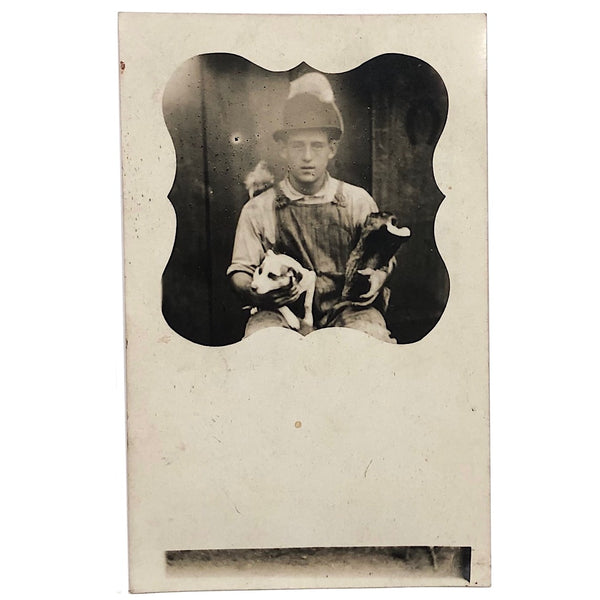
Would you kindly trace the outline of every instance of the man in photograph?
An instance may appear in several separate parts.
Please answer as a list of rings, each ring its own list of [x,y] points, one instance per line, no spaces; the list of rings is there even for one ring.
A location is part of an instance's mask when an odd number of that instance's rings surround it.
[[[385,268],[363,275],[369,278],[369,291],[356,303],[339,308],[348,259],[369,214],[378,211],[376,203],[365,189],[334,179],[328,172],[328,164],[334,157],[343,132],[343,121],[329,83],[324,75],[314,72],[303,75],[290,84],[290,93],[284,104],[282,125],[274,134],[280,153],[287,166],[286,177],[269,189],[248,201],[242,209],[237,227],[231,264],[227,271],[234,289],[247,305],[258,308],[249,318],[244,337],[267,327],[290,327],[278,308],[295,304],[301,292],[297,284],[259,295],[252,286],[252,278],[268,250],[293,257],[304,267],[317,273],[313,307],[314,327],[346,327],[359,330],[387,343],[396,343],[388,330],[383,314],[389,293],[385,285],[394,265],[393,258]]]

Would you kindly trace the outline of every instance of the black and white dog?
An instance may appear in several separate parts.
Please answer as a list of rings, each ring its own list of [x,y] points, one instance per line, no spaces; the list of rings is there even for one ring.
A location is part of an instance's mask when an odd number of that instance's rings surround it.
[[[304,268],[298,261],[284,254],[275,254],[272,250],[268,250],[261,265],[255,270],[251,284],[251,288],[258,294],[264,294],[273,290],[287,287],[291,288],[295,283],[300,287],[301,294],[305,294],[304,305],[304,316],[301,323],[308,327],[313,328],[313,318],[312,307],[315,289],[316,277],[315,272]],[[302,327],[300,321],[287,305],[278,309],[292,329],[298,330]],[[255,308],[251,309],[256,312]]]

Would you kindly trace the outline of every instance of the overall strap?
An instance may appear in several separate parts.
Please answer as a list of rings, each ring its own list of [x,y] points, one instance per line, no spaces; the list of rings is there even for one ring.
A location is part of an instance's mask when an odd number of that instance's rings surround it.
[[[290,199],[284,194],[278,181],[274,186],[275,198],[275,205],[276,209],[280,209],[285,207],[290,203]]]
[[[334,197],[333,203],[341,207],[346,206],[346,202],[345,197],[343,193],[343,189],[344,183],[340,180],[338,183],[336,191]]]

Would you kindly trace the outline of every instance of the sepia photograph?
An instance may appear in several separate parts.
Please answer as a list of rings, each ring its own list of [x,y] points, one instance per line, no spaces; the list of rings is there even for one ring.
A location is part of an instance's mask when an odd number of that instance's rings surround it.
[[[433,154],[447,117],[448,97],[443,80],[431,66],[418,58],[397,54],[380,55],[345,73],[321,73],[304,63],[286,72],[272,72],[234,54],[217,53],[193,57],[178,68],[167,84],[163,99],[164,117],[177,154],[177,172],[169,197],[177,217],[177,231],[171,256],[163,275],[163,316],[175,331],[193,342],[213,346],[228,345],[265,327],[284,327],[305,334],[324,327],[349,327],[385,342],[405,344],[418,341],[434,328],[447,303],[450,281],[435,241],[434,219],[444,195],[434,181]]]

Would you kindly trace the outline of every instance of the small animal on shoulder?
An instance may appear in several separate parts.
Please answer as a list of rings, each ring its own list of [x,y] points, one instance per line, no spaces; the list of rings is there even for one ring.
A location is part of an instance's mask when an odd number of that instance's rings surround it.
[[[300,330],[302,325],[309,328],[313,328],[313,315],[312,308],[315,290],[316,278],[316,273],[303,267],[296,259],[284,254],[275,254],[272,250],[268,250],[261,264],[254,272],[251,287],[254,292],[260,295],[285,288],[290,289],[296,284],[299,289],[299,296],[305,294],[304,305],[304,316],[300,321],[287,305],[277,308],[290,327],[295,330]],[[251,307],[251,315],[258,311],[257,307]]]
[[[244,183],[250,199],[259,195],[274,185],[275,178],[269,169],[266,160],[260,160],[252,171],[247,174]]]

